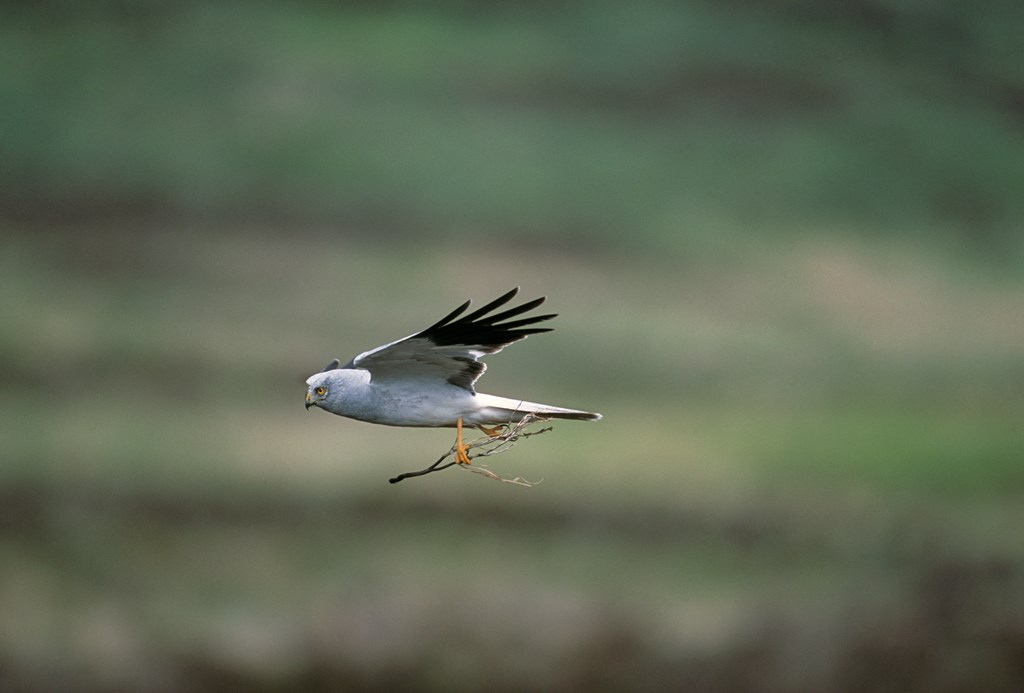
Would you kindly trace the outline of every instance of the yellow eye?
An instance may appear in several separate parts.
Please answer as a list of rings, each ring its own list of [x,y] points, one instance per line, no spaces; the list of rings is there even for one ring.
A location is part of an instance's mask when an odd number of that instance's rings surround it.
[[[325,395],[326,391],[325,387],[320,386],[315,389],[315,391],[316,395],[321,396]]]

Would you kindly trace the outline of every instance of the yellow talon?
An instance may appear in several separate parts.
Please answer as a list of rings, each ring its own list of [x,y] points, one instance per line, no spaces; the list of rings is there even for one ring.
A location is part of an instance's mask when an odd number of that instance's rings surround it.
[[[493,438],[501,434],[505,428],[505,424],[499,424],[491,428],[486,427],[482,425],[478,424],[477,427],[481,431],[488,436]]]
[[[460,416],[457,420],[457,435],[455,447],[455,460],[457,464],[470,465],[471,461],[467,453],[468,448],[464,445],[462,435],[462,419]]]

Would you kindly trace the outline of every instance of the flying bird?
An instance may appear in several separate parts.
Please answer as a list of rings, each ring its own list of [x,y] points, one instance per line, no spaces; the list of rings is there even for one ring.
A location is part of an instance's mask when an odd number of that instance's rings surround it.
[[[324,370],[307,378],[306,409],[315,406],[334,414],[362,421],[394,426],[415,427],[456,427],[455,462],[470,464],[462,433],[463,426],[474,427],[491,436],[497,435],[503,425],[517,423],[528,415],[552,418],[596,421],[602,418],[600,414],[480,393],[475,390],[475,384],[487,368],[479,359],[533,334],[549,332],[551,328],[527,327],[557,317],[552,314],[513,319],[540,306],[546,299],[541,297],[500,312],[493,312],[512,300],[520,289],[515,288],[464,317],[472,301],[467,301],[430,327],[404,338],[360,354],[343,366],[334,358]]]

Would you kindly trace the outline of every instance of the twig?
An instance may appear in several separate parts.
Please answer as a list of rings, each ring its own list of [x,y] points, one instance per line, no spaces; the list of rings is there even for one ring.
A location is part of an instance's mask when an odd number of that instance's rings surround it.
[[[463,466],[470,471],[480,474],[503,483],[507,483],[530,487],[536,486],[544,480],[537,481],[530,481],[522,477],[504,477],[483,466],[467,466]]]
[[[477,455],[469,455],[470,460],[506,452],[521,439],[551,431],[552,427],[548,426],[536,431],[524,430],[534,423],[548,421],[548,419],[532,414],[526,414],[519,422],[508,422],[504,432],[496,436],[484,436],[471,441],[465,445],[466,450],[483,448]],[[388,480],[392,485],[407,478],[416,477],[443,470],[458,464],[454,459],[446,464],[441,463],[456,452],[454,446],[430,466],[418,471],[403,473]],[[509,478],[501,476],[483,466],[459,465],[467,468],[474,472],[502,482],[528,486],[532,486],[541,482],[531,482],[519,477]]]
[[[440,471],[458,463],[454,461],[439,467],[438,465],[452,454],[451,450],[443,455],[433,464],[421,470],[412,472],[403,473],[393,478],[389,479],[389,483],[394,484],[399,482],[404,479],[428,474],[432,472]]]

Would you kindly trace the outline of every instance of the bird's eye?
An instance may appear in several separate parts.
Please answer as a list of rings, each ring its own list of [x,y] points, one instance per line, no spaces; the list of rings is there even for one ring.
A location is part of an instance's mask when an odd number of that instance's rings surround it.
[[[315,389],[315,391],[316,395],[321,396],[325,395],[326,394],[326,390],[324,387],[320,386]]]

